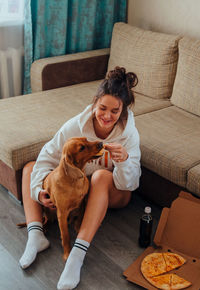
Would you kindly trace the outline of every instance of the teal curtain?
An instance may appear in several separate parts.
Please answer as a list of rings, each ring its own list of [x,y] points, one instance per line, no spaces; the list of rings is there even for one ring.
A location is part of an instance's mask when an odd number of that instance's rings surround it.
[[[127,0],[25,0],[25,7],[24,41],[24,56],[25,60],[24,75],[24,93],[31,93],[30,82],[30,68],[33,61],[41,58],[66,54],[89,50],[109,47],[112,33],[113,26],[115,22],[126,21]]]

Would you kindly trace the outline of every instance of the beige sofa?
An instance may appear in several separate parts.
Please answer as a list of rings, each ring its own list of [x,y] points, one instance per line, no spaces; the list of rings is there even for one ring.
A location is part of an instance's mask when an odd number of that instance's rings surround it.
[[[137,28],[124,23],[118,23],[114,25],[111,48],[43,59],[34,62],[31,69],[32,94],[6,99],[0,101],[0,182],[21,201],[21,175],[23,166],[29,161],[35,160],[42,147],[55,133],[65,121],[82,111],[85,106],[91,102],[99,84],[107,72],[117,65],[126,67],[127,71],[132,71],[137,74],[139,82],[135,90],[136,101],[133,110],[135,115],[136,125],[140,133],[142,158],[142,174],[139,192],[149,199],[162,206],[168,206],[182,188],[200,197],[200,59],[200,40],[148,31]]]

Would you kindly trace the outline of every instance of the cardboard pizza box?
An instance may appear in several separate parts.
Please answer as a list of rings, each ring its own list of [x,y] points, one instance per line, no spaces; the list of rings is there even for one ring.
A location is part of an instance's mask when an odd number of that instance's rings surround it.
[[[200,290],[200,199],[195,197],[188,193],[182,191],[177,199],[174,200],[170,208],[163,208],[156,232],[154,238],[155,247],[148,247],[123,273],[127,280],[143,287],[149,290],[158,288],[151,285],[143,276],[140,269],[141,262],[146,255],[155,252],[167,252],[167,251],[179,254],[186,259],[186,263],[179,268],[171,271],[168,273],[175,273],[181,277],[191,282],[193,284],[186,289],[190,290]]]

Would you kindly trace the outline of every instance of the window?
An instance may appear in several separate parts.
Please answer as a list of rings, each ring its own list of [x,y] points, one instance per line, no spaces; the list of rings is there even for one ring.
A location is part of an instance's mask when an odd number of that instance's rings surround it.
[[[0,0],[0,25],[5,25],[12,24],[18,22],[23,22],[24,12],[24,0]]]

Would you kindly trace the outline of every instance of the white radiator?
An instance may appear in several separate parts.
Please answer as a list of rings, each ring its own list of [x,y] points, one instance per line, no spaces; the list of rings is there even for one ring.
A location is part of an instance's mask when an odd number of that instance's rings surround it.
[[[0,50],[0,98],[5,98],[22,94],[22,90],[23,70],[23,51],[24,53],[23,47],[18,49],[13,48],[9,48],[6,50]]]

